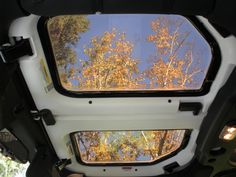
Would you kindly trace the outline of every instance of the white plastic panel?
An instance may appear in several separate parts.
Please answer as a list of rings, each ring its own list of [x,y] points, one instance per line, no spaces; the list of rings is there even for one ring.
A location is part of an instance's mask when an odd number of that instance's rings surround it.
[[[226,38],[221,37],[208,22],[205,18],[199,17],[218,42],[222,55],[222,60],[220,69],[210,91],[207,95],[199,97],[185,97],[163,98],[75,98],[67,97],[58,93],[54,88],[49,91],[45,90],[46,85],[41,66],[42,61],[46,64],[45,56],[41,44],[37,30],[37,24],[39,17],[32,15],[27,17],[18,19],[12,24],[9,34],[11,37],[16,36],[21,36],[31,39],[31,43],[34,53],[33,57],[25,57],[20,60],[20,65],[24,76],[38,109],[42,109],[46,108],[51,110],[55,116],[57,123],[53,126],[45,126],[48,134],[57,153],[60,158],[69,158],[72,156],[68,154],[66,144],[68,141],[68,134],[75,131],[88,130],[128,130],[174,129],[194,129],[190,141],[187,147],[175,156],[167,160],[157,164],[149,166],[140,166],[134,167],[130,170],[126,171],[119,167],[90,167],[81,165],[75,161],[74,155],[72,158],[73,164],[67,167],[76,172],[81,172],[89,176],[155,176],[163,173],[163,166],[167,165],[172,162],[177,161],[181,166],[186,164],[194,157],[195,143],[201,123],[218,91],[227,80],[236,63],[235,56],[236,58],[236,40],[233,36]],[[193,116],[192,112],[178,112],[179,103],[187,101],[192,102],[200,102],[204,105],[203,110],[198,116]],[[171,104],[167,101],[171,99]],[[88,104],[91,99],[92,104]],[[105,173],[102,169],[106,169]],[[48,69],[46,65],[47,73]]]

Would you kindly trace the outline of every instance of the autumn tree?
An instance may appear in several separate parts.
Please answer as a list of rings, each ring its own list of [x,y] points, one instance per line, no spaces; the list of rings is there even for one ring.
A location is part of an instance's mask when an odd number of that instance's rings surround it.
[[[158,17],[157,19],[151,22],[151,28],[154,33],[147,37],[147,41],[151,42],[155,45],[156,51],[156,56],[153,63],[150,67],[146,72],[146,76],[150,81],[150,87],[155,88],[167,90],[192,88],[190,87],[194,85],[194,77],[202,72],[201,68],[196,66],[196,59],[194,59],[193,50],[194,43],[189,39],[190,33],[189,31],[183,31],[182,26],[186,22],[178,20],[176,21],[172,21],[171,18],[162,17]]]
[[[48,25],[48,29],[49,35],[51,42],[57,66],[60,71],[60,76],[62,83],[66,85],[70,85],[69,81],[68,80],[72,75],[74,69],[73,65],[77,62],[77,57],[78,57],[75,50],[74,51],[74,47],[80,38],[80,35],[85,32],[89,29],[89,21],[86,16],[80,15],[67,15],[63,16],[57,16],[50,19],[49,18]]]
[[[87,31],[89,27],[89,22],[86,16],[82,16],[82,15],[78,16],[74,15],[69,15],[67,16],[58,16],[54,17],[48,21],[48,29],[53,49],[56,61],[58,65],[63,66],[67,65],[69,63],[74,64],[76,61],[76,54],[74,50],[69,46],[74,45],[78,42],[81,34]]]
[[[90,44],[85,47],[84,52],[88,57],[88,59],[80,60],[82,67],[81,72],[80,70],[81,75],[77,76],[80,84],[79,88],[89,90],[110,90],[129,89],[141,87],[139,83],[141,79],[137,77],[138,73],[138,66],[139,60],[132,57],[133,45],[131,42],[126,39],[126,33],[119,33],[114,29],[111,31],[107,31],[101,36],[96,36],[91,39]]]
[[[80,149],[80,154],[82,160],[89,163],[96,162],[106,163],[107,162],[114,162],[112,163],[121,162],[152,161],[158,160],[164,156],[169,154],[179,148],[184,137],[185,131],[179,130],[165,130],[161,131],[120,131],[96,132],[98,131],[90,132],[91,131],[84,132],[80,132],[75,135],[77,143]]]
[[[17,162],[16,162],[9,158],[4,156],[0,153],[0,176],[3,177],[12,177],[18,175],[22,174],[21,175],[23,176],[25,172],[28,167],[29,164],[21,164]]]

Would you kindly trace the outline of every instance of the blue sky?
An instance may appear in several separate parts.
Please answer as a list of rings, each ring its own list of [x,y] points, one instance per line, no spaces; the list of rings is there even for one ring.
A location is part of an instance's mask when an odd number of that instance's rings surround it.
[[[80,38],[75,47],[76,52],[78,60],[80,59],[84,60],[88,60],[88,56],[83,53],[84,46],[88,46],[91,38],[95,36],[102,36],[105,31],[110,31],[114,28],[119,32],[126,32],[126,39],[130,41],[134,44],[133,52],[132,57],[141,60],[138,67],[141,72],[145,69],[150,65],[150,58],[156,57],[156,52],[155,45],[151,42],[147,42],[147,36],[154,33],[151,28],[150,23],[157,18],[164,15],[150,15],[139,14],[127,15],[123,14],[111,15],[99,15],[88,15],[87,17],[90,22],[90,26],[88,31],[79,35],[82,37]],[[205,40],[190,22],[181,16],[173,15],[166,15],[164,16],[174,21],[185,20],[181,27],[179,31],[183,33],[187,32],[191,32],[186,42],[194,42],[193,56],[200,58],[200,63],[201,69],[205,70],[208,69],[212,55],[211,54],[211,49],[208,44]],[[179,53],[179,57],[183,56],[186,48],[182,48]],[[204,76],[201,76],[200,80],[204,80]]]

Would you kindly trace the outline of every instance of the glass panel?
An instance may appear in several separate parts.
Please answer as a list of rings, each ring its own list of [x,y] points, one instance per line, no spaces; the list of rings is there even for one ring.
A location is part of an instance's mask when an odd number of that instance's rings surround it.
[[[80,158],[83,162],[88,164],[99,163],[147,163],[153,162],[178,150],[183,142],[184,137],[186,130],[159,130],[157,131],[92,131],[78,132],[73,134],[73,138],[78,149]]]
[[[29,166],[29,163],[23,164],[16,162],[9,158],[2,155],[1,151],[0,154],[0,176],[5,177],[25,177],[26,175],[26,171]]]
[[[130,15],[121,14],[119,15],[98,15],[76,16],[59,16],[49,19],[47,25],[61,84],[67,90],[80,92],[89,91],[128,91],[169,90],[199,90],[202,86],[212,59],[211,47],[198,31],[186,18],[176,15],[146,15],[142,14]]]
[[[24,160],[25,164],[20,163],[20,159],[18,159],[19,157],[22,158],[26,159],[28,154],[26,151],[26,150],[21,143],[11,132],[6,129],[2,129],[4,130],[0,130],[0,176],[5,177],[21,177],[26,176],[26,171],[29,165],[29,163],[26,163]],[[17,154],[13,154],[16,152],[17,152]]]

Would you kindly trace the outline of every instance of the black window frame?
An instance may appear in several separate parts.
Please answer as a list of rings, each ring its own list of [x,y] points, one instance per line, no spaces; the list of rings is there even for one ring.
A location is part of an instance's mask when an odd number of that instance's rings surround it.
[[[79,132],[79,131],[71,133],[69,135],[76,160],[79,164],[87,166],[95,167],[116,166],[147,166],[154,165],[169,159],[175,156],[180,152],[186,148],[189,143],[191,137],[192,131],[192,129],[158,129],[161,130],[185,130],[185,134],[182,142],[179,148],[171,153],[156,160],[152,162],[144,162],[126,163],[86,163],[82,160],[80,156],[80,152],[76,142],[75,136],[74,135]],[[126,130],[121,130],[124,131]],[[157,129],[156,131],[158,131]]]
[[[38,32],[43,49],[46,59],[54,87],[56,91],[63,95],[70,97],[83,98],[95,98],[118,97],[191,97],[202,96],[208,94],[218,71],[221,63],[221,52],[218,44],[216,40],[206,28],[202,22],[194,16],[185,16],[181,15],[185,18],[191,23],[210,46],[212,55],[211,62],[201,88],[197,90],[167,90],[169,91],[161,90],[156,90],[134,91],[81,91],[83,92],[67,90],[63,87],[61,83],[56,63],[54,56],[52,47],[47,27],[47,22],[51,17],[40,17],[37,27],[38,28]]]

